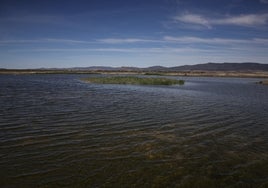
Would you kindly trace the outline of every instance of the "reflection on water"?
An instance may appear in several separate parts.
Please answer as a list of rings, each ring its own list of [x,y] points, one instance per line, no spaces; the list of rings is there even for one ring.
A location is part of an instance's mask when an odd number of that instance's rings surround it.
[[[268,87],[261,85],[253,84],[259,79],[211,78],[184,78],[187,83],[183,86],[152,86],[106,85],[90,84],[82,82],[78,79],[87,75],[0,75],[0,82],[0,179],[1,187],[53,187],[57,186],[84,187],[184,187],[268,187]]]

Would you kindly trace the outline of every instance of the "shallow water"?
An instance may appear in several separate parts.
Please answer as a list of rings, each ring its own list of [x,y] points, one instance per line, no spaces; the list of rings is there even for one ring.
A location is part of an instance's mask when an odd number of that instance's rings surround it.
[[[95,75],[0,75],[0,187],[179,187],[268,187],[268,87],[254,83],[261,79],[185,77],[186,82],[184,86],[144,86],[122,85],[104,85],[84,83],[79,78]],[[172,77],[177,79],[181,77]]]

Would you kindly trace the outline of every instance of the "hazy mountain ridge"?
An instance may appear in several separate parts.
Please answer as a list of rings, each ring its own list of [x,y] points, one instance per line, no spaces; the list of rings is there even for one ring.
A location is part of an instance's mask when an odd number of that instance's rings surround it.
[[[100,66],[79,67],[63,68],[44,68],[22,69],[16,69],[0,68],[1,71],[10,71],[14,70],[23,71],[23,70],[28,71],[66,71],[70,72],[83,71],[81,72],[88,71],[119,71],[125,72],[123,71],[136,72],[173,72],[194,71],[220,71],[224,72],[225,71],[244,72],[248,72],[267,71],[268,73],[268,64],[256,63],[251,62],[239,63],[213,63],[209,62],[209,63],[202,64],[188,65],[170,67],[158,66],[154,66],[142,68],[138,67],[128,67],[124,66],[120,67]]]
[[[154,66],[145,68],[131,67],[110,67],[102,66],[82,67],[75,67],[70,69],[75,70],[86,70],[105,71],[152,71],[150,72],[157,71],[166,71],[170,72],[177,71],[268,71],[268,64],[254,63],[250,62],[240,63],[212,63],[210,62],[203,64],[187,65],[171,67],[158,66]]]
[[[183,71],[187,70],[192,71],[192,70],[211,71],[268,71],[268,64],[264,64],[247,62],[245,63],[209,63],[203,64],[189,65],[174,67],[169,68],[169,69],[179,71]]]

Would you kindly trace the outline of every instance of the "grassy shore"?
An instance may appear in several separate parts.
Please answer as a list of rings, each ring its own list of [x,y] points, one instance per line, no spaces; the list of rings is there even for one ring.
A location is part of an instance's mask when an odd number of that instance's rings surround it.
[[[3,74],[12,74],[16,75],[23,74],[101,74],[108,75],[106,74],[113,75],[123,75],[127,74],[130,75],[147,75],[168,76],[178,76],[199,77],[237,77],[242,78],[240,77],[249,78],[268,78],[268,71],[248,71],[244,72],[236,71],[172,71],[163,72],[157,71],[153,71],[155,72],[149,71],[119,71],[113,70],[109,71],[101,70],[83,70],[61,69],[54,70],[44,69],[0,69],[0,75]]]
[[[81,80],[92,83],[107,84],[123,84],[142,85],[173,85],[175,84],[182,85],[184,84],[184,80],[179,80],[163,78],[154,78],[146,77],[148,78],[143,77],[127,76],[116,76],[112,77],[97,77],[85,78]]]

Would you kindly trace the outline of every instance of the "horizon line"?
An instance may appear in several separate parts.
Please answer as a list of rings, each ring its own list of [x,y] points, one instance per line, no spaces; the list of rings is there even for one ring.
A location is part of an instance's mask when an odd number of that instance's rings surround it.
[[[209,64],[255,64],[264,65],[268,65],[268,63],[252,62],[209,62],[205,63],[189,64],[180,65],[176,66],[168,66],[156,65],[144,67],[128,66],[115,66],[97,65],[87,66],[69,67],[48,67],[30,68],[6,68],[0,67],[0,70],[37,70],[44,69],[42,70],[53,69],[71,69],[88,68],[95,68],[93,67],[106,68],[118,69],[123,68],[132,68],[143,69],[155,67],[170,68],[188,66],[202,65]]]

